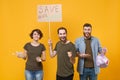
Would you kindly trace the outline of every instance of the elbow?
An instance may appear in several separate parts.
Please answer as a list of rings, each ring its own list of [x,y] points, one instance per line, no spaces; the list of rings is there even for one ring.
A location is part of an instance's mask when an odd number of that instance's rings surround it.
[[[24,60],[26,60],[27,56],[25,56],[21,58]]]
[[[44,61],[46,61],[46,59],[41,60]]]
[[[75,58],[71,58],[70,61],[72,64],[75,64]]]
[[[73,64],[75,64],[75,60],[70,62]]]
[[[71,61],[72,64],[75,64],[75,62]]]
[[[43,58],[40,60],[45,61],[46,61],[46,58]]]

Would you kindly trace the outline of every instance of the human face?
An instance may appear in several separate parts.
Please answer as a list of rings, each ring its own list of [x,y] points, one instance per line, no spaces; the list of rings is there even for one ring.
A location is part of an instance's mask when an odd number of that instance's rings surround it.
[[[91,36],[91,31],[92,31],[91,27],[84,27],[83,29],[83,33],[85,38],[90,38]]]
[[[40,38],[40,33],[39,35],[36,31],[34,32],[33,33],[33,40],[38,41]]]
[[[65,30],[64,29],[60,29],[62,30],[59,30],[58,37],[59,35],[59,38],[62,42],[66,42],[67,38],[66,37],[67,35]]]

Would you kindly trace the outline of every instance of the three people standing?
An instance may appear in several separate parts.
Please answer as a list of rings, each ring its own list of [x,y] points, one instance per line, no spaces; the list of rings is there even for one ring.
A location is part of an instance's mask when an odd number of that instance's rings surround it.
[[[67,29],[63,27],[58,28],[57,32],[59,39],[59,40],[56,44],[54,49],[53,50],[53,45],[52,40],[49,40],[48,42],[49,46],[50,56],[52,58],[56,56],[57,54],[57,65],[56,80],[73,80],[74,73],[74,69],[75,57],[78,56],[78,61],[77,70],[79,74],[80,78],[80,80],[97,80],[97,76],[99,72],[99,68],[96,64],[96,59],[97,55],[101,52],[102,48],[98,39],[95,37],[91,35],[92,29],[92,25],[88,23],[85,23],[83,26],[83,36],[75,40],[75,44],[74,44],[69,40],[67,38]],[[44,61],[46,60],[46,56],[45,51],[46,50],[45,46],[41,43],[38,42],[38,40],[42,38],[43,34],[42,33],[39,29],[36,29],[31,32],[30,36],[33,40],[33,41],[26,44],[25,43],[24,50],[26,50],[22,53],[17,53],[17,56],[20,58],[26,59],[27,58],[26,66],[25,70],[25,74],[26,80],[43,80],[43,70],[42,61]]]

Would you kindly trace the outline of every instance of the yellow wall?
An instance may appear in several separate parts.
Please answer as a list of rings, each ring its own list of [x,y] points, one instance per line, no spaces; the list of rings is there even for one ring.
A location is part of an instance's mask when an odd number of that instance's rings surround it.
[[[58,37],[56,33],[57,28],[61,26],[65,26],[68,30],[68,38],[73,42],[74,42],[76,38],[82,35],[82,25],[87,22],[91,23],[93,26],[93,30],[92,34],[100,39],[102,46],[104,46],[108,48],[108,50],[107,55],[110,60],[110,64],[108,68],[104,69],[101,69],[101,72],[98,77],[99,79],[97,80],[116,80],[120,79],[119,73],[120,69],[119,59],[120,53],[119,54],[120,46],[120,36],[119,38],[120,30],[120,1],[118,0],[0,0],[0,80],[25,80],[24,75],[25,60],[19,59],[15,56],[11,55],[16,51],[22,51],[25,43],[32,40],[29,38],[29,34],[33,28],[40,28],[44,34],[44,36],[40,42],[44,43],[47,49],[46,54],[47,52],[47,59],[45,63],[44,61],[44,80],[55,80],[56,72],[56,57],[52,59],[49,56],[47,40],[48,42],[48,23],[44,22],[42,23],[37,21],[37,5],[46,4],[62,4],[62,9],[63,21],[61,22],[54,22],[50,23],[51,27],[51,37],[53,41],[54,45],[57,41]],[[75,73],[74,80],[79,80],[79,77],[77,72],[76,71],[76,66],[77,62],[76,60],[75,69]]]

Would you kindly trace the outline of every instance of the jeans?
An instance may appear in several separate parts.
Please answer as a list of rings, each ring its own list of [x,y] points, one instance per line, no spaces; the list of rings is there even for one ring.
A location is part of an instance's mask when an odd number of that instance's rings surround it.
[[[97,74],[95,74],[94,68],[84,68],[83,74],[80,74],[80,80],[97,80]]]
[[[26,80],[43,80],[43,71],[41,70],[37,70],[33,71],[29,70],[25,70],[25,76]]]

